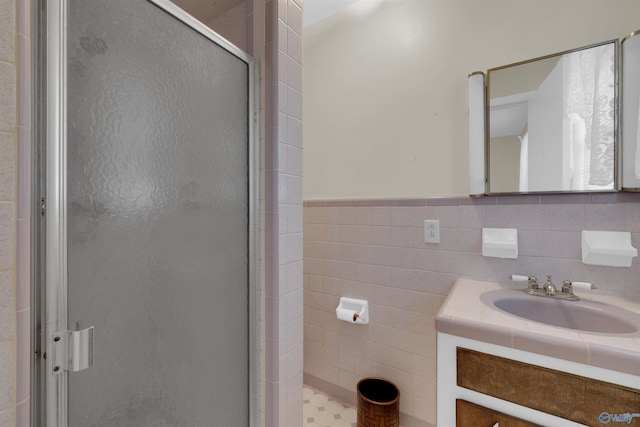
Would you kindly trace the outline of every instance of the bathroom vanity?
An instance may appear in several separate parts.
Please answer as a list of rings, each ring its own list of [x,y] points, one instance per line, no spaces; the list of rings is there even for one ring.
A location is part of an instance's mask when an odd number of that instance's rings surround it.
[[[438,386],[437,425],[441,427],[462,426],[493,427],[497,423],[500,427],[565,426],[640,425],[640,305],[619,298],[582,292],[576,293],[594,312],[594,317],[607,315],[607,311],[628,313],[630,329],[625,327],[607,332],[591,332],[598,326],[585,325],[584,330],[557,327],[526,319],[496,308],[486,296],[504,293],[505,298],[520,298],[519,285],[493,283],[459,278],[436,319],[438,342]],[[564,317],[571,317],[573,301],[556,301],[550,307],[562,311]],[[534,305],[541,297],[527,295]]]

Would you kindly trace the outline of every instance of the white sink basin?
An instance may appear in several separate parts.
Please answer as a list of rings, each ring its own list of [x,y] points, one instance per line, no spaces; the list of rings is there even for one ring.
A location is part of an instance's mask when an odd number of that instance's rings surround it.
[[[610,305],[589,300],[567,301],[545,297],[532,296],[518,290],[509,289],[484,292],[481,296],[481,301],[489,307],[509,314],[518,317],[552,326],[591,333],[618,335],[636,334],[640,332],[640,315],[636,313]]]

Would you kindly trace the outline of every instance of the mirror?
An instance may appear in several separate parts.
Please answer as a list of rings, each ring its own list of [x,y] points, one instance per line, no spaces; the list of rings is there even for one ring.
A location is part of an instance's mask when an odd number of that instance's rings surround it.
[[[487,170],[488,177],[487,194],[565,192],[613,191],[618,189],[617,175],[618,83],[618,41],[612,41],[488,70],[487,92],[488,142]]]

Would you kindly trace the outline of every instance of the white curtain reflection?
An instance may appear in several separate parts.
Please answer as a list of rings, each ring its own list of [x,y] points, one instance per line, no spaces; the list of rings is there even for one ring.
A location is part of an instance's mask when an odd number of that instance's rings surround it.
[[[573,143],[572,148],[574,160],[581,162],[573,164],[575,181],[573,185],[577,186],[583,184],[582,189],[597,188],[601,186],[609,185],[613,182],[615,93],[614,52],[612,45],[605,45],[572,53],[564,56],[564,85],[566,97],[565,117],[569,119]],[[583,128],[584,132],[577,130]]]
[[[590,172],[590,156],[591,152],[586,140],[586,121],[576,113],[571,113],[565,120],[568,137],[570,161],[570,170],[569,174],[570,178],[570,190],[582,190],[592,188],[589,184]]]

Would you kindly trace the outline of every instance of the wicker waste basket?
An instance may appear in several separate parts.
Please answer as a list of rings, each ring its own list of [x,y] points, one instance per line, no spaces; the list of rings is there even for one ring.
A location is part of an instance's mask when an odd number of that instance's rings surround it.
[[[397,387],[392,383],[387,380],[380,378],[369,378],[362,378],[357,385],[357,427],[399,427],[399,403],[400,393]]]

